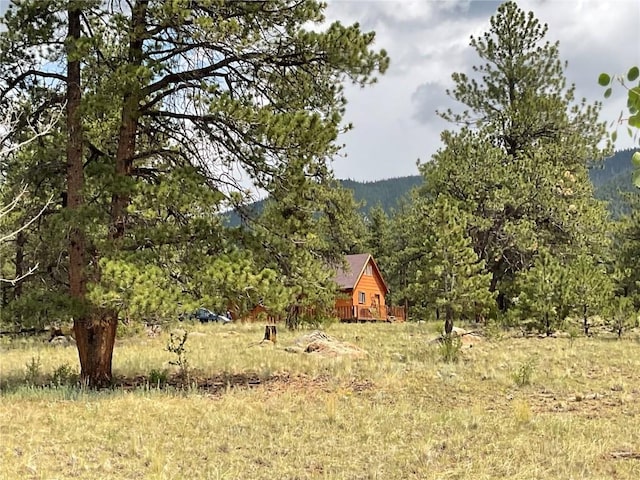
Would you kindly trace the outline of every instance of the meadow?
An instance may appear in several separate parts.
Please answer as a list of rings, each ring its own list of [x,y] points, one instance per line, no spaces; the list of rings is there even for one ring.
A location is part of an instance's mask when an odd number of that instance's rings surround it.
[[[301,332],[278,331],[278,342],[258,344],[264,331],[263,324],[190,325],[183,359],[188,362],[182,378],[175,362],[179,356],[165,349],[170,339],[167,329],[153,338],[142,332],[119,339],[113,358],[118,385],[111,390],[91,391],[72,385],[78,362],[75,347],[52,346],[40,339],[3,339],[0,348],[0,479],[13,479],[417,479],[640,479],[640,341],[634,332],[619,340],[607,336],[547,338],[495,333],[461,350],[458,363],[443,363],[441,345],[432,341],[436,335],[436,324],[398,324],[333,324],[324,328],[329,335],[367,350],[368,354],[359,358],[287,351]]]

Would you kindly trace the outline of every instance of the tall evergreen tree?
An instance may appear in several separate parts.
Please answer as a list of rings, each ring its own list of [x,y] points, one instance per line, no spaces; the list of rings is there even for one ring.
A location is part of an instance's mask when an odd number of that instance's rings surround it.
[[[389,269],[389,261],[392,254],[391,245],[391,222],[388,216],[382,207],[379,203],[371,208],[370,208],[365,218],[366,234],[365,248],[375,259],[385,278],[387,278],[387,274]]]
[[[467,233],[465,213],[456,208],[446,197],[439,197],[433,204],[423,203],[418,205],[415,211],[420,234],[413,238],[412,250],[422,252],[416,263],[416,276],[409,284],[408,290],[415,304],[421,304],[428,308],[434,308],[445,316],[445,334],[451,334],[455,318],[473,317],[491,307],[493,299],[489,291],[490,275],[483,272],[484,261],[478,259]]]
[[[433,160],[420,166],[425,179],[421,194],[428,199],[444,194],[469,217],[468,232],[472,239],[474,249],[492,276],[491,288],[505,295],[516,273],[530,266],[538,247],[547,247],[554,255],[589,249],[599,256],[606,246],[606,214],[603,206],[594,200],[587,170],[588,163],[604,156],[598,146],[604,135],[604,125],[598,122],[599,105],[576,100],[573,86],[567,86],[557,44],[545,41],[548,28],[537,20],[531,12],[525,13],[513,2],[504,2],[491,19],[489,31],[478,37],[471,37],[471,45],[484,63],[474,67],[471,74],[453,73],[454,88],[448,93],[467,108],[461,113],[441,112],[442,117],[461,126],[459,131],[446,131],[441,135],[445,146],[433,156]]]
[[[334,144],[346,103],[341,84],[345,80],[365,85],[371,82],[376,71],[384,71],[389,61],[385,53],[371,50],[374,33],[362,33],[357,25],[345,27],[336,22],[322,31],[306,27],[322,22],[325,5],[315,0],[247,2],[204,0],[199,2],[146,0],[127,2],[29,0],[12,5],[2,20],[4,28],[0,36],[0,100],[8,100],[18,92],[33,96],[43,89],[66,103],[66,198],[65,211],[69,292],[79,307],[73,320],[83,379],[91,385],[102,385],[111,381],[111,360],[119,311],[103,296],[102,269],[116,261],[122,271],[137,272],[140,261],[163,266],[166,245],[205,244],[207,235],[215,232],[218,222],[213,213],[242,200],[244,190],[241,179],[268,190],[274,175],[293,158],[301,160],[307,169],[321,168],[338,147]],[[189,195],[204,194],[210,205],[194,204]],[[175,191],[176,174],[182,187],[177,196],[167,194]],[[150,200],[162,198],[166,203],[157,208]],[[210,249],[213,257],[224,247],[217,245]],[[51,64],[62,65],[61,70],[51,70]],[[154,235],[142,235],[155,226]],[[142,196],[151,188],[155,195]]]
[[[315,319],[329,314],[335,304],[336,287],[335,282],[335,268],[343,265],[345,254],[360,252],[362,248],[362,238],[364,234],[364,227],[351,191],[342,188],[324,169],[307,171],[299,161],[293,160],[274,176],[270,197],[267,201],[263,212],[254,228],[256,239],[263,247],[262,265],[277,272],[278,281],[288,292],[284,302],[270,304],[266,298],[263,303],[271,311],[284,314],[288,328],[295,328],[302,322],[305,312],[313,312]]]
[[[520,318],[522,324],[529,328],[537,330],[550,335],[560,327],[572,309],[572,297],[569,284],[570,272],[561,262],[546,249],[542,249],[537,255],[531,268],[520,272],[516,281],[516,288],[518,293],[515,312]]]
[[[385,260],[386,278],[390,288],[390,293],[387,299],[387,303],[405,307],[406,315],[410,318],[418,314],[424,313],[420,302],[414,303],[415,299],[410,291],[411,282],[415,279],[419,263],[424,253],[416,239],[420,239],[424,234],[417,214],[415,205],[422,201],[413,192],[410,200],[401,199],[397,208],[390,217],[389,236],[388,244],[389,254]],[[416,306],[416,311],[412,308]]]
[[[590,317],[603,313],[611,301],[614,293],[614,284],[604,265],[595,261],[593,257],[586,254],[580,254],[569,264],[568,291],[574,306],[574,311],[582,320],[584,335],[590,335]]]

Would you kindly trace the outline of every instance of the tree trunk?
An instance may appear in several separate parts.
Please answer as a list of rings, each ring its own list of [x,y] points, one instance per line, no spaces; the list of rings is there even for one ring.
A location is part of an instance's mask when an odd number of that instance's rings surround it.
[[[265,332],[263,342],[266,341],[270,341],[274,343],[276,343],[277,339],[277,329],[276,325],[266,325],[265,328]]]
[[[299,326],[300,318],[300,307],[297,305],[293,305],[289,307],[286,318],[286,325],[289,330],[294,330]]]
[[[583,320],[584,332],[585,336],[589,336],[589,328],[587,312],[587,304],[583,305]]]
[[[81,35],[81,11],[77,3],[71,5],[68,11],[67,64],[67,130],[68,134],[67,153],[67,207],[71,213],[71,227],[69,235],[69,288],[71,298],[81,307],[74,317],[74,329],[81,368],[81,379],[89,386],[96,387],[111,379],[110,354],[108,370],[97,358],[101,349],[94,349],[97,342],[104,337],[95,328],[85,308],[86,280],[85,234],[78,214],[84,203],[83,194],[84,179],[83,162],[83,136],[80,112],[81,96],[81,72],[80,59],[77,54],[76,47]]]
[[[21,231],[16,234],[16,244],[15,267],[15,278],[20,279],[24,273],[24,247],[26,243],[26,237],[25,232]],[[14,288],[14,299],[18,299],[22,293],[22,281],[19,279]]]
[[[1,298],[0,306],[4,308],[4,307],[8,306],[9,302],[9,293],[10,285],[0,284],[0,289],[2,293]]]
[[[445,328],[444,326],[445,335],[449,336],[452,334],[453,328],[453,312],[450,306],[447,305],[445,308]]]
[[[545,313],[545,319],[546,335],[549,336],[551,335],[551,326],[550,322],[549,315],[548,313]]]
[[[88,386],[98,388],[111,385],[112,376],[112,356],[115,342],[118,318],[108,311],[95,311],[95,318],[79,318],[74,321],[74,330],[81,366],[81,379]]]
[[[115,162],[116,179],[122,183],[131,176],[136,147],[140,102],[140,87],[135,79],[127,81],[131,82],[122,99],[121,120]],[[143,54],[142,50],[143,46],[148,0],[138,0],[133,7],[131,20],[128,59],[130,66],[135,67],[141,66]],[[116,240],[123,238],[125,233],[126,219],[126,210],[130,202],[130,194],[125,190],[120,189],[112,198],[110,215],[111,219],[110,238]]]
[[[83,163],[83,141],[82,126],[80,114],[81,92],[81,78],[80,61],[76,52],[76,44],[81,36],[80,11],[76,4],[68,10],[68,22],[67,57],[68,61],[67,68],[67,130],[68,134],[67,155],[67,207],[71,212],[71,230],[69,236],[69,283],[71,297],[82,302],[86,291],[86,284],[84,272],[85,264],[85,242],[84,233],[77,215],[84,202],[83,195],[84,178]]]
[[[90,313],[74,321],[74,328],[81,367],[81,379],[92,387],[103,387],[109,385],[112,379],[112,360],[119,314],[113,310],[95,309]],[[123,97],[121,120],[115,162],[116,174],[119,180],[124,180],[131,175],[138,124],[139,90],[132,86]],[[147,1],[141,0],[134,5],[130,35],[129,60],[132,65],[142,65],[142,47]],[[112,197],[110,221],[109,238],[115,242],[125,235],[126,209],[130,201],[130,194],[117,192]],[[70,36],[74,25],[74,38],[79,38],[80,32],[79,11],[69,11]],[[87,287],[83,276],[78,286],[74,286],[74,282],[70,280],[72,291],[77,290],[77,296],[83,299]],[[72,81],[71,72],[69,76],[70,89],[74,83],[80,86],[80,71],[78,62],[77,69],[77,82]],[[80,168],[82,167],[82,137],[80,136],[79,150]],[[70,184],[68,201],[71,209],[72,202],[72,189]],[[84,241],[80,250],[79,243],[77,248],[84,256]],[[73,61],[69,63],[70,72]],[[72,144],[70,132],[70,151]],[[78,90],[78,105],[80,94]]]

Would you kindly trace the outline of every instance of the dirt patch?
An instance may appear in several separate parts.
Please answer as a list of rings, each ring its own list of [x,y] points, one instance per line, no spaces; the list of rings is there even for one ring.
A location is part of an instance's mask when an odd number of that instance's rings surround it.
[[[624,392],[613,390],[570,395],[560,394],[545,390],[529,394],[526,399],[530,404],[533,411],[539,413],[567,413],[589,418],[617,417],[621,415],[632,417],[640,413],[638,403],[640,399],[637,391]]]
[[[303,353],[314,354],[326,357],[332,357],[345,356],[355,358],[363,358],[369,355],[367,351],[351,343],[341,341],[320,331],[314,331],[299,337],[295,340],[293,346],[287,347],[285,350],[292,353]]]
[[[636,451],[618,451],[614,452],[611,452],[608,456],[613,459],[625,459],[640,460],[640,452]]]
[[[182,390],[196,390],[214,396],[219,396],[234,390],[262,389],[272,394],[294,390],[307,393],[315,391],[330,392],[339,389],[354,392],[360,392],[374,388],[371,380],[352,379],[336,384],[335,379],[328,376],[312,376],[301,374],[279,373],[266,377],[250,372],[238,374],[220,374],[207,377],[193,375],[187,381],[177,374],[169,376],[166,380],[155,385],[145,376],[139,376],[132,378],[119,377],[114,383],[113,388],[128,390],[151,388]]]

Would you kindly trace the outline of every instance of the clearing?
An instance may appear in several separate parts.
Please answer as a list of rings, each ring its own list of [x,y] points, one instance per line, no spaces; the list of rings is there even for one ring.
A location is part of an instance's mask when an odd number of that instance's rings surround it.
[[[481,338],[463,346],[458,363],[446,364],[440,360],[442,347],[434,342],[435,324],[398,324],[336,324],[325,328],[330,340],[343,341],[342,348],[358,354],[331,353],[322,334],[310,338],[317,343],[312,349],[299,338],[311,331],[288,332],[279,326],[277,344],[260,343],[265,325],[191,325],[184,355],[189,370],[182,372],[168,363],[178,357],[165,349],[170,336],[165,330],[150,336],[143,332],[120,339],[114,353],[114,371],[119,381],[113,390],[91,392],[68,385],[77,371],[77,354],[73,346],[53,346],[38,339],[0,340],[0,479],[100,478],[105,479],[477,479],[640,479],[640,344],[635,333],[619,341],[608,338]],[[45,382],[58,384],[53,389],[34,386]]]

